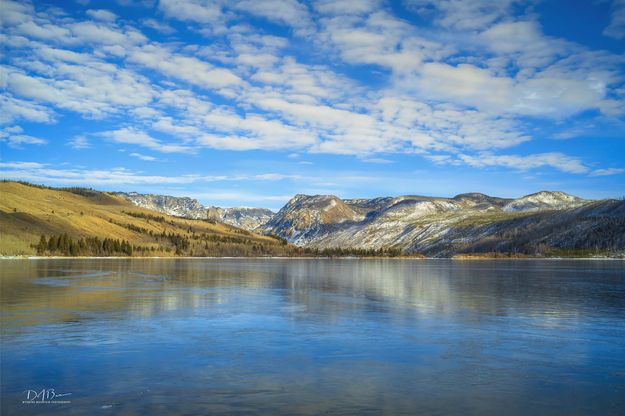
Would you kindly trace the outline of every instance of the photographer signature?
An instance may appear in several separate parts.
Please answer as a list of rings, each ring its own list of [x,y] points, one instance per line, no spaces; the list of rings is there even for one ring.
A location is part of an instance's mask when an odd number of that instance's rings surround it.
[[[27,390],[23,392],[26,394],[26,400],[22,401],[22,403],[30,404],[51,403],[71,403],[66,400],[57,400],[60,398],[68,396],[73,393],[57,393],[54,388],[46,388],[48,389],[34,390]]]

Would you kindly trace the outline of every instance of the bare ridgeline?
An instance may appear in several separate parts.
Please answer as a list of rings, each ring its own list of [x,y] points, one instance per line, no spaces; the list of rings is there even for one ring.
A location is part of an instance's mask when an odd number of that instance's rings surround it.
[[[541,192],[516,199],[498,198],[476,193],[464,194],[449,198],[409,196],[343,200],[331,195],[296,195],[277,213],[261,208],[229,208],[205,207],[195,199],[166,196],[101,192],[83,188],[53,188],[3,180],[0,184],[0,230],[0,255],[143,256],[308,256],[322,255],[466,257],[515,257],[536,256],[559,257],[623,257],[625,253],[625,200],[585,200],[560,192]]]
[[[418,253],[434,257],[449,257],[461,254],[479,254],[491,256],[562,256],[575,257],[600,256],[622,256],[625,251],[625,200],[586,200],[561,192],[543,191],[516,199],[500,198],[477,193],[468,193],[449,198],[418,196],[385,197],[370,199],[343,199],[330,195],[296,195],[277,214],[262,208],[229,208],[203,207],[197,200],[158,195],[120,194],[134,204],[168,214],[197,218],[210,218],[255,232],[280,236],[296,246],[319,249],[365,249],[380,250],[392,248],[406,254]]]

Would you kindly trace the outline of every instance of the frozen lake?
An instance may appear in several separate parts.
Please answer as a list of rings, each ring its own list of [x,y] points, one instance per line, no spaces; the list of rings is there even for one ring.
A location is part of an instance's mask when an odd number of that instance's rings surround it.
[[[437,260],[125,259],[42,259],[38,260],[0,260],[2,415],[54,414],[63,415],[174,414],[280,414],[533,415],[625,415],[625,261],[466,261]],[[49,403],[23,403],[44,389]]]

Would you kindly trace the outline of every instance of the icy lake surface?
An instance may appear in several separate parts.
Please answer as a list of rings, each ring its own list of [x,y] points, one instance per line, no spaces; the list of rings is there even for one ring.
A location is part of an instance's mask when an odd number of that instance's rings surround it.
[[[625,415],[625,261],[496,261],[308,259],[42,259],[38,260],[0,260],[1,344],[1,402],[3,415],[234,414],[291,415],[295,414],[518,415]]]

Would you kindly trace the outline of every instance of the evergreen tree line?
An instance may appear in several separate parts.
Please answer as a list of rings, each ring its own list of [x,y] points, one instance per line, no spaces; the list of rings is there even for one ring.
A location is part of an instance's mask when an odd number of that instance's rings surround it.
[[[108,238],[101,239],[97,237],[92,237],[82,238],[75,240],[67,235],[67,233],[63,233],[58,235],[53,235],[48,238],[44,235],[41,236],[38,244],[34,247],[38,255],[47,255],[80,256],[86,255],[95,256],[132,256],[134,250],[146,251],[145,247],[139,247],[131,245],[128,241],[116,239]]]
[[[252,233],[246,230],[242,229],[238,229],[234,228],[233,231],[235,233],[244,235],[248,235],[248,236],[252,235]]]
[[[352,248],[325,248],[323,249],[305,249],[306,254],[315,256],[332,257],[348,256],[369,257],[396,257],[403,254],[402,250],[397,248],[364,249]]]
[[[161,223],[163,223],[167,222],[165,217],[146,213],[136,212],[123,211],[121,212],[125,214],[136,218],[140,218],[150,220]]]
[[[180,234],[169,232],[171,233],[165,234],[163,231],[163,236],[167,238],[174,247],[176,255],[181,255],[190,247],[190,243],[188,238]]]
[[[264,234],[264,235],[272,238],[278,240],[279,243],[286,246],[288,244],[288,240],[280,236],[272,234]]]
[[[176,255],[205,256],[259,256],[269,255],[338,257],[343,256],[376,257],[395,257],[401,255],[402,251],[396,248],[367,249],[345,248],[337,248],[315,249],[296,247],[287,247],[280,244],[265,244],[247,239],[241,239],[224,236],[201,235],[204,244],[191,247],[191,240],[183,235],[171,232],[167,233],[154,234],[157,240],[163,239],[170,243],[171,247],[158,246],[158,248],[133,245],[129,241],[109,238],[88,237],[76,240],[64,233],[48,237],[42,235],[38,244],[34,245],[37,255],[82,256],[125,256],[153,254],[155,250],[169,252],[174,251]]]
[[[112,223],[117,225],[128,229],[135,232],[144,234],[148,234],[152,235],[152,231],[142,227],[132,224],[128,223],[126,224],[120,223],[113,221],[111,221]]]
[[[41,184],[29,183],[31,182],[16,180],[18,181],[7,179],[2,179],[1,182],[14,182],[23,185],[35,188],[73,193],[79,195],[89,197],[97,196],[98,195],[103,193],[92,188],[74,187],[54,187],[48,186]]]
[[[230,236],[226,236],[215,234],[202,233],[198,235],[196,234],[193,235],[192,238],[203,241],[210,242],[230,243],[239,244],[252,244],[252,241],[250,239],[238,237]]]
[[[540,218],[534,218],[530,221],[523,218],[513,220],[504,228],[480,239],[462,244],[449,244],[445,250],[451,253],[504,253],[521,254],[533,256],[554,255],[586,256],[596,254],[607,254],[622,251],[625,247],[625,218],[614,216],[588,216],[582,219],[567,217],[560,219],[555,215],[550,217]]]

